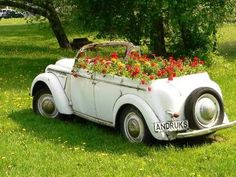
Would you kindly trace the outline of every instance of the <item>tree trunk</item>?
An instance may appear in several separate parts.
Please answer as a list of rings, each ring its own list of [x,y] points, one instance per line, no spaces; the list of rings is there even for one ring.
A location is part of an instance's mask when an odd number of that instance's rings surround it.
[[[192,42],[191,39],[192,41],[191,37],[191,33],[188,29],[185,24],[179,22],[181,36],[183,43],[184,50],[186,50],[186,51],[193,48],[192,44],[190,43]]]
[[[162,56],[166,56],[167,52],[166,54],[165,42],[164,27],[163,17],[161,16],[157,17],[159,18],[153,19],[153,20],[151,28],[150,41],[151,48],[152,52],[158,55]]]
[[[66,34],[63,27],[62,26],[61,22],[55,9],[52,4],[47,6],[48,12],[47,18],[49,22],[55,36],[58,42],[60,47],[66,49],[71,48],[71,46]]]
[[[213,34],[213,52],[216,52],[217,50],[217,31],[215,26],[214,28],[212,36]]]

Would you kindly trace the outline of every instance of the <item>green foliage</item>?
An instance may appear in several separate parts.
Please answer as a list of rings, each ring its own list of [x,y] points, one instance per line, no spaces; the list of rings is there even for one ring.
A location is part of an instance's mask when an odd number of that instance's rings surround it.
[[[163,51],[157,51],[153,45],[164,45],[168,53],[173,53],[178,56],[183,55],[194,55],[200,53],[206,53],[215,50],[217,29],[222,23],[227,15],[232,13],[236,6],[232,6],[234,0],[227,0],[229,1],[219,0],[214,1],[208,0],[195,0],[191,1],[181,0],[147,0],[143,1],[139,0],[132,1],[118,0],[112,0],[108,1],[104,0],[74,0],[74,4],[78,5],[78,11],[75,11],[78,22],[87,29],[92,31],[97,30],[99,31],[98,37],[110,36],[110,38],[118,36],[123,37],[136,44],[140,44],[143,41],[148,43],[151,51],[163,53]],[[164,29],[164,36],[160,37],[163,23]],[[157,32],[156,38],[152,39],[154,34],[154,38]],[[159,39],[165,38],[163,42]]]
[[[213,46],[216,39],[215,38],[216,33],[219,26],[223,21],[225,17],[226,11],[226,7],[228,6],[227,1],[218,0],[214,1],[205,1],[199,0],[187,1],[183,0],[177,1],[176,0],[172,3],[169,3],[169,11],[168,9],[169,15],[169,36],[168,36],[170,43],[170,48],[175,52],[180,53],[192,53],[200,51],[204,53],[210,50],[211,51],[213,50]]]
[[[102,37],[108,34],[111,38],[116,36],[116,35],[124,37],[136,44],[140,44],[140,41],[144,36],[147,37],[149,36],[148,26],[149,16],[150,8],[153,8],[155,6],[149,7],[150,1],[134,1],[118,0],[104,1],[88,0],[90,1],[82,0],[75,0],[78,6],[78,11],[74,13],[76,13],[78,18],[77,20],[84,26],[89,30],[98,30],[99,32],[98,37]],[[158,8],[155,8],[156,11]]]
[[[235,23],[236,21],[236,0],[228,0],[228,4],[229,4],[227,7],[227,11],[231,13],[227,13],[226,19],[225,20],[226,22]]]

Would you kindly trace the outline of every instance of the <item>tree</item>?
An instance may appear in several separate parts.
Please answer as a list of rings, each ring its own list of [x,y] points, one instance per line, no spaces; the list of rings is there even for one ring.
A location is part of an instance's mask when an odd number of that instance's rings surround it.
[[[99,36],[103,36],[108,35],[112,37],[116,35],[127,38],[130,41],[137,45],[140,44],[142,39],[150,39],[150,48],[153,53],[157,53],[160,55],[166,55],[165,42],[164,36],[165,34],[162,8],[163,0],[158,1],[152,0],[138,0],[134,1],[120,0],[109,0],[111,1],[102,0],[98,1],[94,0],[74,0],[74,3],[78,5],[78,15],[77,13],[78,20],[86,29],[97,30],[99,31]]]
[[[49,23],[58,42],[60,47],[63,48],[70,48],[70,44],[65,32],[62,26],[62,24],[59,17],[57,12],[54,6],[54,2],[51,0],[0,0],[0,5],[15,7],[44,17],[47,19],[48,19]]]
[[[118,35],[124,37],[132,42],[139,45],[142,38],[147,41],[150,41],[149,48],[151,51],[160,55],[164,55],[167,53],[171,53],[179,55],[193,55],[197,52],[204,53],[213,50],[216,38],[214,37],[220,24],[222,24],[233,3],[232,2],[236,0],[190,0],[134,0],[130,1],[124,0],[73,0],[78,6],[77,17],[80,24],[88,29],[99,31],[101,36],[105,35],[114,36]]]
[[[226,16],[227,16],[228,8],[230,5],[230,1],[218,0],[213,1],[209,0],[194,0],[190,1],[182,0],[175,0],[168,4],[168,20],[166,23],[169,28],[169,36],[167,36],[172,45],[172,49],[176,52],[181,54],[182,53],[195,53],[199,51],[203,52],[203,53],[214,50],[216,42],[216,38],[215,36],[217,32],[218,27],[222,24]],[[181,51],[177,51],[178,48]]]

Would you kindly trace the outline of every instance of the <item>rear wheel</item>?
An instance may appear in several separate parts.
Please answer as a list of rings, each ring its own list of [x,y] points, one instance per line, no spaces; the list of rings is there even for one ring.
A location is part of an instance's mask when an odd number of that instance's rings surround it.
[[[61,115],[57,109],[51,92],[47,89],[41,89],[43,90],[40,90],[34,95],[33,100],[33,108],[34,112],[41,115],[45,117],[52,118],[60,118],[61,116]]]
[[[150,132],[142,115],[135,107],[131,106],[127,106],[122,112],[121,114],[120,123],[120,128],[121,132],[126,139],[133,143],[141,143],[150,144],[152,143],[154,139]]]
[[[216,125],[222,124],[224,117],[224,108],[222,100],[220,95],[214,90],[210,88],[204,87],[203,88],[199,88],[193,91],[190,95],[186,101],[185,106],[185,115],[189,122],[189,125],[191,129],[202,129],[212,127]]]

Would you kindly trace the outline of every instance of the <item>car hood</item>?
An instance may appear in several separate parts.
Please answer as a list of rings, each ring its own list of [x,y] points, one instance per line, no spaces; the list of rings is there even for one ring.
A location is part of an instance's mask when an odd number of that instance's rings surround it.
[[[73,58],[64,58],[59,60],[54,64],[49,65],[46,69],[46,73],[47,72],[51,70],[58,71],[62,72],[69,73],[72,71],[74,65],[75,59]]]
[[[56,66],[60,66],[65,68],[70,69],[70,72],[72,70],[75,60],[74,58],[65,58],[58,60],[55,64]]]

